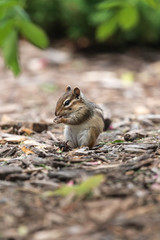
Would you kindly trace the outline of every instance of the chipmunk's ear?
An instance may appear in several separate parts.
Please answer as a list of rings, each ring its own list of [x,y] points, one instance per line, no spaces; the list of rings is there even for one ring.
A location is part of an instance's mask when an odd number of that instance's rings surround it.
[[[80,89],[76,87],[75,89],[74,87],[74,93],[77,99],[80,95]]]
[[[66,90],[66,92],[71,91],[71,87],[68,85],[66,88],[65,92]]]

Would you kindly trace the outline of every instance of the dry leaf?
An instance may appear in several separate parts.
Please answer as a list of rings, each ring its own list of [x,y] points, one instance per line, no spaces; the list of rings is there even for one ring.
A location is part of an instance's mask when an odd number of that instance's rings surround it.
[[[21,150],[26,154],[29,155],[30,154],[34,154],[34,152],[33,151],[29,149],[24,146],[20,148],[22,149]]]
[[[23,127],[21,128],[20,128],[19,132],[22,133],[27,133],[25,134],[30,135],[34,132],[32,130],[28,128]]]

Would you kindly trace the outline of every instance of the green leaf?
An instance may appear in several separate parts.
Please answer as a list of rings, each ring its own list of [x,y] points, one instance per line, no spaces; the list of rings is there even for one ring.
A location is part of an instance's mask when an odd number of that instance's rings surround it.
[[[94,24],[100,24],[105,22],[112,17],[113,14],[109,11],[103,10],[104,11],[99,11],[95,13],[90,16],[90,22]]]
[[[2,46],[2,45],[5,40],[5,39],[11,30],[13,25],[13,21],[11,20],[3,20],[1,21],[0,22],[0,46]]]
[[[121,76],[122,81],[125,87],[126,86],[131,86],[133,84],[134,80],[134,76],[132,72],[130,71],[126,71],[128,72],[124,72]]]
[[[57,88],[57,86],[55,84],[51,83],[48,82],[47,84],[47,82],[41,85],[41,89],[45,92],[51,93],[55,91]]]
[[[127,30],[128,30],[136,26],[139,20],[139,15],[138,10],[133,6],[129,6],[131,7],[126,7],[119,11],[118,18],[119,22],[119,26],[120,25],[122,29]]]
[[[157,8],[159,4],[159,2],[154,0],[140,0],[143,2],[153,8]]]
[[[106,22],[100,25],[97,30],[96,35],[97,39],[101,41],[103,41],[110,37],[115,31],[117,26],[117,18],[115,17]]]
[[[117,143],[123,143],[125,141],[121,140],[116,140],[111,142],[112,144]]]
[[[21,20],[19,23],[20,31],[23,36],[32,43],[40,48],[46,48],[48,45],[49,44],[48,39],[44,31],[39,27],[34,24],[30,21]]]
[[[2,49],[6,65],[7,66],[10,68],[11,68],[15,75],[18,75],[20,72],[20,68],[18,60],[18,40],[17,31],[14,29],[10,31],[10,32],[5,39],[4,43],[3,41]]]
[[[16,16],[19,21],[24,21],[22,20],[30,21],[30,18],[28,14],[27,15],[27,11],[26,13],[23,8],[20,6],[14,6],[16,7],[12,8],[14,11]]]
[[[98,8],[99,10],[112,8],[126,6],[127,4],[128,3],[124,0],[125,1],[119,0],[114,0],[116,1],[112,0],[108,0],[110,1],[101,2],[103,3],[98,4]]]
[[[28,233],[28,227],[25,225],[19,225],[18,229],[17,230],[20,237],[25,237]]]
[[[11,7],[17,5],[21,5],[19,4],[23,1],[15,0],[1,0],[0,3],[0,7],[2,7],[6,8]]]
[[[80,184],[75,186],[63,186],[59,189],[54,191],[48,191],[44,193],[44,196],[54,196],[56,195],[61,196],[65,196],[63,197],[70,195],[68,194],[74,193],[76,197],[83,197],[90,193],[91,193],[92,190],[100,185],[104,180],[104,176],[100,174],[98,175],[97,175],[90,177],[86,180]]]
[[[91,192],[91,190],[92,190],[97,187],[102,183],[103,180],[104,182],[104,176],[102,175],[95,175],[97,176],[93,176],[89,178],[85,181],[80,184],[81,185],[76,186],[76,194],[78,197],[82,197]]]

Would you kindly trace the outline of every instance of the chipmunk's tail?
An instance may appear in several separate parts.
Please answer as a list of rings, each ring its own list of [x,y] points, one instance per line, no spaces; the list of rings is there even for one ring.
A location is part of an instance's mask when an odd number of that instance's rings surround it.
[[[104,120],[104,127],[103,131],[106,131],[110,126],[112,121],[110,120],[112,119],[106,118]]]

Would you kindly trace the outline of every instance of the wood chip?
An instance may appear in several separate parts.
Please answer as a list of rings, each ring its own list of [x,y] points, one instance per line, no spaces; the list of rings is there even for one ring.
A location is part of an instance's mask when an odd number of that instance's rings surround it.
[[[136,139],[140,139],[148,136],[148,134],[143,130],[133,130],[131,131],[130,131],[124,134],[124,140],[127,141],[134,141]]]
[[[30,173],[40,171],[45,169],[42,167],[36,167],[38,168],[26,169],[22,171],[25,173]]]
[[[9,143],[20,143],[28,139],[26,138],[28,137],[16,135],[15,135],[8,137],[4,138],[4,142],[5,141]]]
[[[21,173],[22,171],[23,170],[19,167],[12,166],[14,167],[10,166],[1,166],[0,169],[0,179],[5,179],[6,176],[13,173]]]
[[[151,115],[153,114],[149,114],[147,115],[141,115],[136,118],[139,120],[149,120],[155,123],[160,123],[160,114],[155,115],[157,114],[153,115],[155,114]]]

